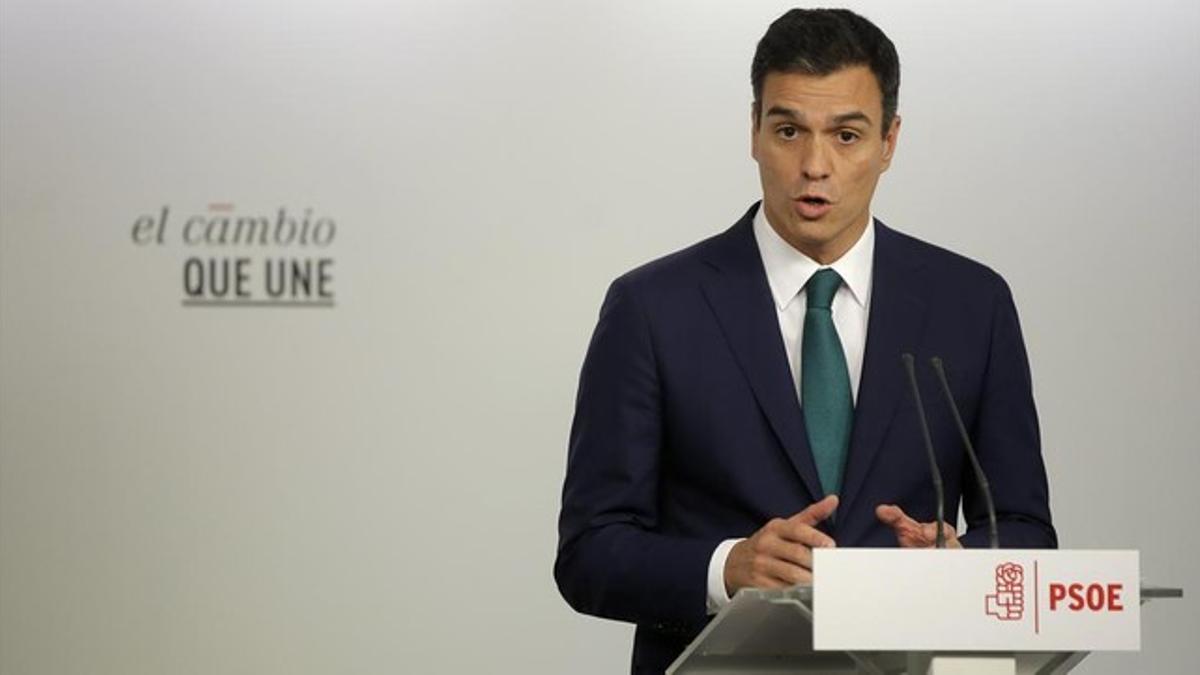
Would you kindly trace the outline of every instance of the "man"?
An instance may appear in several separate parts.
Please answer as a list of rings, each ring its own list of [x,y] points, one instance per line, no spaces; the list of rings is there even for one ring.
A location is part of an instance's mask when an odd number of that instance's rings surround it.
[[[581,375],[564,488],[555,576],[564,597],[580,612],[638,623],[632,660],[634,672],[662,672],[739,588],[785,586],[812,581],[812,548],[827,546],[932,546],[936,508],[925,450],[900,355],[911,351],[921,365],[940,355],[994,493],[1002,546],[1055,547],[1027,357],[1009,289],[1000,277],[984,266],[889,229],[871,216],[870,200],[896,149],[901,123],[897,110],[900,66],[892,42],[871,22],[846,10],[792,10],[770,25],[754,56],[751,152],[759,167],[763,198],[726,232],[621,276],[609,288]],[[969,530],[959,538],[952,515],[946,526],[949,547],[985,545],[987,514],[950,414],[929,397],[929,425],[945,482],[945,513],[956,514],[961,501]],[[925,392],[939,391],[935,377],[924,366],[917,370]]]

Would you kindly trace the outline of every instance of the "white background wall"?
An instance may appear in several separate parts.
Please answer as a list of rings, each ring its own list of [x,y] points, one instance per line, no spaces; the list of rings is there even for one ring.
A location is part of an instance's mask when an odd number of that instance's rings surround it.
[[[0,670],[5,674],[508,672],[611,673],[627,669],[631,628],[571,613],[550,578],[560,484],[577,371],[607,282],[628,268],[728,227],[758,195],[756,168],[748,156],[749,62],[756,42],[784,2],[199,2],[2,0],[0,4]],[[1063,547],[1141,549],[1145,579],[1200,591],[1195,505],[1200,371],[1200,5],[1160,2],[851,2],[890,34],[902,55],[902,132],[897,160],[878,192],[874,211],[892,225],[984,261],[1005,274],[1018,299],[1033,364],[1055,515]],[[228,202],[242,215],[308,207],[336,220],[334,309],[181,307],[183,259],[241,252],[182,245],[177,227],[161,246],[134,246],[132,222],[168,204],[178,217]],[[1081,672],[1185,672],[1200,621],[1192,598],[1146,609],[1141,655],[1096,655]],[[308,255],[296,249],[249,250],[249,255]]]

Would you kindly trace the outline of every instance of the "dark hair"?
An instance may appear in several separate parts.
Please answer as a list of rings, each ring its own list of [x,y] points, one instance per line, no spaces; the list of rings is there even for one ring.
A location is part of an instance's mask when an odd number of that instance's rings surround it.
[[[874,75],[882,93],[883,121],[882,133],[886,135],[896,114],[900,79],[899,60],[893,43],[877,26],[862,16],[846,9],[792,9],[774,21],[759,42],[752,63],[751,73],[756,123],[761,114],[761,99],[764,82],[769,72],[797,72],[811,75],[824,76],[849,66],[866,65]]]

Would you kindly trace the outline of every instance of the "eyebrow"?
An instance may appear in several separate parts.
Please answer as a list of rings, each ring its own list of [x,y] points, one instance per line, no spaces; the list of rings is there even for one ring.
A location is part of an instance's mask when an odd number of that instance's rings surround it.
[[[832,120],[833,125],[842,125],[851,122],[861,122],[870,127],[872,123],[871,118],[866,114],[861,111],[853,111],[835,116]],[[773,106],[766,112],[766,117],[779,116],[798,121],[804,121],[806,115],[793,109],[780,106]]]

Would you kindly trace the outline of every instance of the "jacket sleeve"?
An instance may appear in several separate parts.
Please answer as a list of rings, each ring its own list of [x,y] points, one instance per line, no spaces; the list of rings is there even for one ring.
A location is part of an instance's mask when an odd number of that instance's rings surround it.
[[[559,542],[554,572],[560,592],[572,607],[587,614],[645,624],[664,632],[686,634],[705,618],[707,563],[719,541],[687,538],[660,533],[658,505],[664,447],[663,392],[650,321],[628,275],[614,282],[608,292],[582,369],[571,432],[559,523]]]
[[[981,465],[993,491],[1000,545],[1006,548],[1056,548],[1057,540],[1050,516],[1047,478],[1041,451],[1039,427],[1032,391],[1030,369],[1015,306],[1008,286],[997,277],[998,287],[994,303],[991,339],[979,409],[972,432]],[[969,464],[964,462],[964,513],[969,529],[962,542],[969,547],[986,547],[988,543],[986,506]]]

